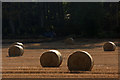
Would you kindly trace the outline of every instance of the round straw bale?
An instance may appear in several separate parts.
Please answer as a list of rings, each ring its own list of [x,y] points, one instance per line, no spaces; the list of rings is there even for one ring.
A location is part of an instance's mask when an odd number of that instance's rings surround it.
[[[93,59],[89,53],[84,51],[77,51],[75,52],[69,56],[67,63],[68,69],[71,71],[91,71],[91,70],[93,66]]]
[[[16,42],[11,45],[18,45],[23,47],[24,49],[24,47],[23,43],[17,42]]]
[[[18,45],[15,45],[11,46],[8,50],[8,55],[11,57],[18,56],[22,56],[24,52],[23,47]]]
[[[72,38],[67,38],[64,42],[67,44],[74,44],[74,39]]]
[[[116,46],[113,42],[109,41],[110,42],[106,42],[103,46],[104,51],[115,51],[116,47]]]
[[[56,50],[50,50],[45,52],[41,55],[40,60],[40,62],[43,68],[44,67],[59,67],[61,65],[62,61],[62,57],[60,52]]]

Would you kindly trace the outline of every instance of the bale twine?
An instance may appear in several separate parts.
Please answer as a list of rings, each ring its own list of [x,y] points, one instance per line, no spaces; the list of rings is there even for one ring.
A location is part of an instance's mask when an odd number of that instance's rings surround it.
[[[23,55],[24,51],[22,46],[16,45],[11,46],[8,50],[8,54],[10,57],[21,56]]]
[[[68,69],[71,71],[91,71],[92,68],[94,63],[93,64],[93,59],[89,53],[84,51],[77,51],[75,52],[69,56],[67,63]]]
[[[50,50],[45,52],[41,55],[40,60],[40,62],[43,68],[44,67],[59,67],[61,65],[62,61],[62,57],[60,52],[56,50]]]
[[[74,44],[74,39],[72,38],[67,38],[64,42],[67,44]]]
[[[16,42],[11,45],[18,45],[23,47],[24,49],[24,47],[23,43],[17,42]]]
[[[110,42],[106,42],[103,46],[104,51],[115,51],[116,47],[116,46],[113,42],[109,41]]]

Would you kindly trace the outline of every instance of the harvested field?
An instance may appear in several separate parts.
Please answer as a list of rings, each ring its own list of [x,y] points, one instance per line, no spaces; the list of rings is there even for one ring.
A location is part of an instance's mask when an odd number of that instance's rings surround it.
[[[24,43],[25,48],[24,51],[24,55],[19,57],[8,57],[7,54],[7,50],[10,44],[9,42],[5,42],[3,39],[4,44],[1,46],[3,46],[2,51],[2,76],[3,80],[11,80],[12,77],[12,80],[18,80],[19,77],[21,80],[42,80],[40,79],[47,80],[69,80],[76,80],[80,79],[85,80],[101,80],[101,78],[107,80],[116,80],[119,76],[118,63],[118,57],[120,57],[119,50],[119,44],[117,44],[118,40],[112,40],[117,46],[115,51],[108,51],[106,52],[104,51],[102,46],[105,45],[103,44],[109,40],[101,40],[83,39],[76,39],[74,45],[67,45],[63,43],[63,41],[46,42],[42,43]],[[86,51],[92,56],[94,61],[94,65],[91,71],[82,71],[70,72],[68,69],[67,64],[67,60],[70,54],[77,50],[82,50]],[[52,50],[50,49],[55,49],[59,51],[62,55],[63,59],[62,63],[59,67],[43,68],[40,64],[40,57],[42,53],[48,50]]]

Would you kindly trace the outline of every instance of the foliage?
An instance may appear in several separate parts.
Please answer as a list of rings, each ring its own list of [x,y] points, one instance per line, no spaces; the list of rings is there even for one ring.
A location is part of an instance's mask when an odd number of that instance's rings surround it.
[[[38,37],[42,35],[45,36],[44,34],[46,34],[52,32],[57,34],[53,37],[57,37],[70,35],[74,35],[85,38],[86,37],[91,38],[109,38],[118,37],[119,31],[120,29],[118,19],[120,19],[120,5],[117,4],[119,3],[114,3],[104,2],[106,3],[100,2],[84,2],[86,3],[80,2],[31,2],[3,2],[2,5],[2,9],[3,19],[2,17],[3,25],[3,38],[10,38],[14,36],[20,37],[23,36],[27,36],[32,38],[34,37]]]

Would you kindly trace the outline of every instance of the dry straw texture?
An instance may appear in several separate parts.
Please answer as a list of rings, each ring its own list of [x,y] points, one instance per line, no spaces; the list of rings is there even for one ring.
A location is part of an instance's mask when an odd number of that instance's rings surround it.
[[[60,52],[56,50],[50,50],[45,52],[41,55],[40,60],[40,62],[42,67],[59,67],[61,65],[62,61],[62,57]]]
[[[23,47],[22,47],[18,45],[15,45],[11,46],[8,50],[8,55],[11,57],[18,56],[22,56],[24,52]]]
[[[93,59],[89,53],[84,51],[77,51],[73,53],[69,56],[67,64],[69,70],[72,71],[90,71],[92,69],[93,65]]]
[[[103,47],[104,51],[115,51],[116,47],[116,45],[112,42],[108,41],[110,42],[106,42]]]
[[[64,42],[67,44],[74,44],[74,39],[72,38],[67,38]]]

